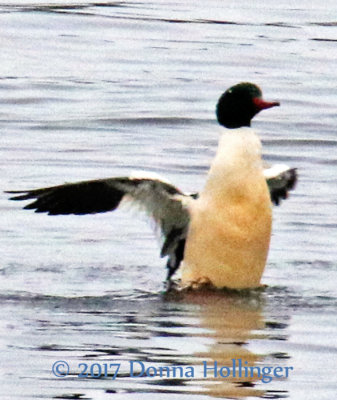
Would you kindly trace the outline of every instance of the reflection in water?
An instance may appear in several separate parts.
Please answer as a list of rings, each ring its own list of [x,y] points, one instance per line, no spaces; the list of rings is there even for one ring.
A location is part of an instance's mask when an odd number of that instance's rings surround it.
[[[259,331],[265,327],[262,316],[262,301],[259,292],[247,297],[237,292],[230,292],[226,293],[207,290],[203,293],[193,292],[186,294],[184,300],[191,304],[199,304],[199,311],[200,325],[205,331],[204,336],[212,339],[211,343],[207,345],[205,351],[195,350],[195,355],[202,365],[200,376],[205,377],[199,382],[201,389],[200,393],[216,397],[234,397],[261,396],[266,392],[254,388],[255,378],[238,378],[238,373],[233,366],[233,359],[237,365],[240,361],[244,365],[252,366],[262,358],[248,350],[244,346],[249,339],[257,336]],[[230,373],[228,377],[222,377],[219,371],[222,366],[230,367]],[[213,366],[217,366],[217,373],[214,372]],[[209,368],[205,378],[206,365]],[[224,371],[222,375],[227,376],[228,371]]]
[[[248,348],[250,340],[268,339],[267,324],[263,317],[264,294],[260,291],[254,292],[228,292],[206,290],[202,292],[170,292],[161,297],[155,296],[135,302],[118,302],[118,306],[123,312],[113,317],[119,320],[118,324],[109,323],[115,347],[111,347],[96,349],[97,356],[87,355],[86,360],[106,360],[106,356],[113,357],[114,362],[121,362],[121,370],[113,384],[114,390],[130,393],[138,392],[173,393],[187,393],[191,395],[205,395],[213,397],[232,397],[264,396],[268,390],[258,388],[262,377],[258,376],[256,367],[253,376],[249,370],[245,378],[245,367],[279,366],[279,360],[274,361],[269,359],[267,364],[265,356],[257,354]],[[208,368],[212,368],[217,362],[218,370],[222,367],[230,367],[230,373],[228,377],[215,376],[212,370],[205,374],[205,362]],[[237,365],[234,373],[233,369],[233,359]],[[241,363],[241,377],[239,377],[239,367]],[[273,398],[280,397],[274,393]]]
[[[210,337],[214,338],[214,342],[208,346],[206,351],[195,354],[203,360],[207,361],[207,365],[212,366],[217,363],[219,368],[222,366],[231,367],[231,373],[226,379],[220,376],[212,378],[213,372],[211,371],[207,378],[201,384],[206,390],[206,394],[216,397],[234,397],[261,396],[266,392],[254,388],[256,380],[254,377],[250,378],[239,377],[233,375],[239,375],[233,366],[233,360],[236,360],[235,367],[240,361],[243,365],[254,366],[257,362],[262,361],[262,357],[249,351],[245,346],[250,339],[256,337],[259,331],[263,329],[265,325],[262,316],[262,301],[259,293],[255,293],[252,297],[248,294],[246,298],[241,295],[225,295],[222,293],[214,293],[210,292],[200,297],[198,293],[193,295],[195,302],[201,304],[200,315],[200,322],[201,326],[210,332]]]
[[[284,332],[287,327],[281,312],[273,323],[264,319],[265,308],[270,306],[271,301],[266,299],[266,291],[229,292],[204,290],[171,292],[160,295],[141,292],[119,295],[73,298],[25,295],[8,297],[4,303],[4,312],[15,304],[18,311],[10,322],[14,330],[24,320],[27,345],[20,345],[21,354],[33,360],[35,367],[21,366],[20,374],[27,396],[33,389],[28,382],[33,373],[35,382],[41,382],[41,394],[48,397],[71,398],[74,394],[74,387],[85,397],[95,398],[103,394],[119,394],[131,399],[135,393],[150,396],[168,393],[194,397],[210,397],[243,398],[249,396],[275,398],[281,398],[286,392],[268,390],[268,385],[262,385],[256,369],[255,375],[238,377],[238,367],[235,376],[232,367],[234,358],[236,365],[260,367],[266,366],[275,367],[288,365],[276,354],[259,354],[254,348],[254,344],[269,341],[274,340],[277,329],[277,340],[286,340]],[[82,370],[79,363],[94,364],[117,363],[121,365],[117,378],[112,380],[114,369],[105,377],[81,379],[77,376]],[[66,360],[70,366],[70,376],[61,379],[51,376],[51,367],[56,360]],[[229,377],[214,376],[211,371],[204,377],[204,363],[213,368],[216,361],[219,371],[221,367],[230,367]],[[42,384],[46,379],[53,383],[47,387]],[[140,376],[143,367],[149,371]],[[132,361],[134,376],[130,374]],[[35,313],[29,313],[34,308]]]

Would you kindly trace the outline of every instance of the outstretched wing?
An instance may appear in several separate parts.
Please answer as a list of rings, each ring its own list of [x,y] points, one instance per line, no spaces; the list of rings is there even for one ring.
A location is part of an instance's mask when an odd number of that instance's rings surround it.
[[[294,188],[296,184],[297,180],[297,172],[296,168],[289,168],[288,166],[280,164],[275,165],[264,169],[264,175],[266,179],[269,189],[272,202],[276,205],[280,204],[281,199],[286,199],[288,196],[288,192]]]
[[[170,278],[178,267],[183,257],[184,246],[190,217],[187,204],[191,198],[169,183],[159,179],[147,178],[118,177],[113,178],[85,181],[32,190],[7,192],[15,195],[10,200],[35,200],[24,207],[24,209],[32,209],[39,213],[47,213],[51,215],[60,215],[71,214],[80,215],[106,212],[115,210],[125,199],[135,203],[147,212],[155,221],[160,228],[164,241],[161,251],[161,257],[169,256],[168,265],[168,278]]]
[[[85,181],[38,189],[21,191],[10,191],[6,193],[16,194],[10,200],[34,200],[23,208],[32,209],[39,213],[45,212],[50,215],[71,214],[80,215],[106,212],[115,210],[124,200],[128,200],[144,209],[155,221],[160,228],[164,240],[161,252],[161,257],[168,256],[167,266],[168,270],[167,279],[170,279],[179,266],[184,257],[184,248],[190,219],[189,204],[198,198],[198,194],[185,194],[169,183],[158,178],[117,177],[113,178]],[[287,198],[288,191],[294,188],[297,178],[297,171],[281,164],[269,168],[265,168],[264,172],[273,203],[278,205],[281,199]]]

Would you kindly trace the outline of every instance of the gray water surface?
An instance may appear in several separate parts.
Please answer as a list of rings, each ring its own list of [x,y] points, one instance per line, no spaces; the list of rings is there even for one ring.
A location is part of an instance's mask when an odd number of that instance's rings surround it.
[[[337,178],[336,88],[337,76],[337,5],[335,1],[265,2],[260,0],[160,1],[45,2],[18,0],[0,3],[0,128],[0,190],[35,188],[79,180],[126,175],[135,170],[155,171],[188,192],[200,190],[219,138],[214,112],[217,99],[226,88],[240,81],[252,81],[262,86],[265,99],[281,101],[281,107],[263,112],[253,122],[263,141],[265,158],[270,162],[285,163],[298,168],[299,184],[288,200],[274,210],[274,226],[270,254],[263,280],[266,290],[243,293],[164,293],[165,260],[160,259],[157,238],[144,216],[124,210],[102,215],[52,217],[21,210],[21,204],[9,202],[6,194],[0,194],[0,311],[0,385],[3,399],[172,399],[248,398],[333,399],[337,389],[335,374],[337,346],[336,340]],[[265,383],[260,378],[202,377],[203,362],[231,365],[232,359],[240,359],[253,366],[293,367],[289,377]],[[154,367],[183,365],[195,368],[195,377],[130,377],[129,364],[133,359]],[[81,363],[121,363],[118,377],[78,378]],[[52,365],[60,359],[70,363],[69,376],[59,379],[52,374]]]

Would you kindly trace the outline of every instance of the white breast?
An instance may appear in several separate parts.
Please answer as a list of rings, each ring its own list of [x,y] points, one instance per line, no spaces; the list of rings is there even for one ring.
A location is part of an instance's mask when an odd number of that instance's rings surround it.
[[[251,128],[241,128],[234,130],[226,130],[221,136],[217,153],[209,172],[206,184],[197,201],[193,204],[191,221],[187,238],[182,273],[182,283],[189,285],[203,281],[210,282],[217,287],[245,288],[258,286],[265,266],[269,245],[271,230],[271,205],[269,193],[263,172],[261,156],[261,144],[259,139]]]

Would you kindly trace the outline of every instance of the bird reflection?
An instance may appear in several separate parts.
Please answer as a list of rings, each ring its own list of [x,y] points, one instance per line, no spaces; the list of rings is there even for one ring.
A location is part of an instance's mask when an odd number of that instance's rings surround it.
[[[196,364],[195,368],[199,371],[196,376],[202,378],[191,382],[197,392],[215,397],[226,397],[237,398],[250,396],[261,397],[265,394],[264,390],[257,389],[255,384],[262,380],[255,373],[251,374],[249,368],[263,363],[263,356],[257,354],[248,349],[248,344],[250,340],[264,337],[262,332],[266,325],[262,312],[264,300],[261,290],[251,291],[218,291],[203,289],[202,295],[193,291],[187,291],[180,294],[182,301],[199,306],[200,326],[204,331],[203,337],[211,339],[204,349],[195,351]],[[226,371],[230,370],[230,375],[225,378],[219,374],[220,367],[227,367]],[[241,364],[241,378],[238,369]],[[200,387],[199,391],[196,386]]]

